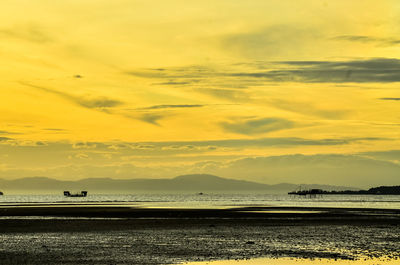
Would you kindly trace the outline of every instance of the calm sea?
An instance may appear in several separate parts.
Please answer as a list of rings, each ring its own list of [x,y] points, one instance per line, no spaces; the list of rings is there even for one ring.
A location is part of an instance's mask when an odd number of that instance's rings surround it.
[[[304,198],[291,195],[250,194],[230,194],[208,193],[203,195],[195,194],[90,194],[86,197],[82,198],[73,198],[65,197],[61,194],[57,195],[6,195],[0,196],[0,204],[7,205],[46,203],[57,204],[69,203],[84,204],[94,204],[127,205],[147,207],[163,207],[208,208],[216,208],[246,206],[297,206],[320,207],[344,207],[394,209],[400,209],[400,196],[392,195],[325,195],[315,198]]]

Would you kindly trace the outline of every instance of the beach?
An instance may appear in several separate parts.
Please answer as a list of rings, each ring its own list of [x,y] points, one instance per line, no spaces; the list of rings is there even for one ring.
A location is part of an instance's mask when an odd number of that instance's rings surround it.
[[[400,257],[400,211],[383,209],[334,208],[312,207],[239,207],[220,209],[152,208],[108,205],[57,205],[43,204],[27,205],[22,204],[10,206],[0,206],[0,263],[5,264],[173,264],[194,261],[249,259],[261,257],[288,257],[314,259],[320,258],[354,260],[378,258],[395,260]]]

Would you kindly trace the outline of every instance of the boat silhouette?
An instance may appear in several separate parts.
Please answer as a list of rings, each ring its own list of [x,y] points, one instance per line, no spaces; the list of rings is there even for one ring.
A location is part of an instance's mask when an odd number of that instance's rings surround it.
[[[79,193],[70,193],[70,191],[64,191],[64,196],[69,197],[86,197],[87,195],[87,191],[82,191]]]

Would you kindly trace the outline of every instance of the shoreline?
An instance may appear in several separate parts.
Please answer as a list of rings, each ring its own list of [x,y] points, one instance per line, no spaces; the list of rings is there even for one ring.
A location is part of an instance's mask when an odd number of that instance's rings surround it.
[[[149,207],[132,204],[112,204],[72,203],[62,204],[40,203],[30,204],[25,203],[9,205],[0,204],[0,217],[22,216],[83,217],[126,218],[248,218],[255,219],[296,218],[296,217],[322,220],[329,219],[340,219],[347,220],[358,219],[363,220],[382,219],[380,220],[389,219],[393,221],[400,221],[400,209],[363,208],[323,207],[294,207],[290,206],[286,207],[278,206],[231,206],[206,208],[160,207]]]
[[[88,206],[79,207],[71,206],[54,207],[41,205],[40,207],[17,206],[8,208],[0,207],[0,259],[8,264],[173,264],[194,261],[249,259],[264,257],[277,258],[284,257],[314,259],[322,258],[347,260],[381,258],[400,259],[400,210],[306,207],[238,207],[226,209],[184,209],[146,208],[119,206],[108,207]]]

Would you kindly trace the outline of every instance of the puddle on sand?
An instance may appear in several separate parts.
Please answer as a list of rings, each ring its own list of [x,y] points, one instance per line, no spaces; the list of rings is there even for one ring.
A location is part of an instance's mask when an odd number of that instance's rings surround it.
[[[327,265],[392,265],[396,265],[400,264],[400,260],[388,259],[371,259],[363,260],[365,259],[357,260],[345,260],[323,259],[305,259],[283,258],[256,258],[258,259],[240,260],[230,260],[214,261],[194,262],[182,263],[188,265],[247,265],[303,265],[320,265],[318,264]]]

